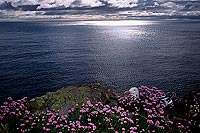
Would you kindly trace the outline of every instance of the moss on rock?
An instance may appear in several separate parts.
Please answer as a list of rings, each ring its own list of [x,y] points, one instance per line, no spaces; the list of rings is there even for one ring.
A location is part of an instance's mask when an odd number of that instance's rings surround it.
[[[30,105],[33,111],[51,110],[59,110],[60,113],[66,113],[66,111],[77,104],[81,105],[82,104],[88,100],[90,100],[94,102],[96,102],[100,101],[104,103],[108,103],[117,99],[117,95],[118,95],[116,91],[110,88],[104,86],[100,84],[86,84],[84,85],[71,86],[65,87],[60,89],[55,92],[49,92],[44,95],[40,97],[36,97],[36,98],[30,100]]]

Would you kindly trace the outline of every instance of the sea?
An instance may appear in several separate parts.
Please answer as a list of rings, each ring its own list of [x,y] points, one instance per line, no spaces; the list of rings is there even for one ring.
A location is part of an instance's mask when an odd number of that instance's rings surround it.
[[[200,21],[182,20],[124,20],[84,21],[52,20],[36,21],[0,21],[0,101],[4,101],[8,96],[17,99],[25,97],[32,98],[40,96],[50,91],[55,91],[60,88],[68,86],[94,83],[98,83],[115,89],[122,92],[134,86],[137,87],[144,85],[151,87],[156,87],[164,91],[176,92],[177,96],[183,96],[200,87]]]

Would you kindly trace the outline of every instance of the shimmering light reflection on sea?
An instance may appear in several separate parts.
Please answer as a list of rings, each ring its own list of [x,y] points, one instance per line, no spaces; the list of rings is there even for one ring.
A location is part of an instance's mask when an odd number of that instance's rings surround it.
[[[30,22],[0,22],[0,87],[0,101],[9,96],[20,98],[24,96],[32,97],[39,96],[49,91],[53,91],[59,88],[70,85],[99,82],[114,88],[120,91],[123,91],[132,86],[138,86],[143,85],[154,86],[167,91],[174,91],[181,95],[183,95],[200,86],[200,53],[199,55],[200,47],[199,43],[200,41],[200,23],[193,21],[140,21],[134,21],[124,20],[122,21],[82,21],[70,22],[62,21]]]

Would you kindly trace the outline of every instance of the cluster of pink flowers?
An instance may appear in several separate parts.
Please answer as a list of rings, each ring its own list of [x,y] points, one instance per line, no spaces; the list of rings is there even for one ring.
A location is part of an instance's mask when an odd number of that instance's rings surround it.
[[[119,98],[117,103],[109,105],[105,105],[101,102],[93,103],[89,100],[81,106],[77,105],[69,110],[68,109],[68,114],[64,114],[62,115],[57,112],[53,112],[49,110],[43,111],[38,113],[32,112],[28,109],[29,105],[28,104],[27,98],[15,101],[10,97],[9,97],[7,102],[4,102],[2,106],[0,106],[0,121],[1,125],[9,124],[9,129],[5,129],[11,132],[50,132],[54,133],[75,132],[103,132],[124,133],[131,132],[129,133],[146,132],[191,132],[189,128],[199,122],[199,94],[189,103],[192,103],[185,106],[189,108],[188,113],[184,115],[195,119],[187,121],[177,121],[168,117],[165,104],[162,99],[166,96],[164,91],[162,91],[154,87],[150,88],[146,86],[141,86],[139,88],[140,94],[138,98],[130,94]],[[166,108],[173,108],[174,104],[169,104]]]
[[[9,97],[7,102],[4,102],[2,106],[0,106],[0,121],[1,125],[9,123],[9,127],[16,128],[15,130],[19,129],[19,128],[24,126],[25,124],[21,121],[27,120],[24,122],[29,123],[29,119],[31,119],[31,114],[29,110],[28,111],[28,106],[27,97],[25,97],[19,100],[15,101],[10,97]],[[26,131],[20,130],[20,132],[24,132]]]
[[[119,100],[119,105],[123,107],[131,112],[135,114],[138,114],[138,119],[139,119],[138,123],[140,123],[140,126],[144,128],[148,132],[161,132],[159,131],[166,132],[172,131],[177,132],[191,132],[191,126],[192,126],[197,123],[195,122],[200,122],[196,117],[200,118],[199,100],[199,96],[198,95],[193,98],[192,97],[193,102],[187,105],[186,103],[186,107],[189,106],[188,114],[185,114],[184,118],[189,118],[187,119],[181,120],[177,120],[177,118],[172,118],[168,116],[169,110],[173,110],[174,104],[172,103],[166,106],[165,102],[162,100],[167,97],[165,92],[154,87],[150,88],[146,86],[142,86],[138,88],[140,92],[140,96],[139,97],[135,97],[135,96],[130,94],[127,96],[121,97]],[[190,115],[195,117],[195,119],[191,119]],[[136,118],[136,116],[135,116],[131,118]],[[175,112],[171,112],[174,113],[175,115]],[[197,124],[196,127],[198,126]]]

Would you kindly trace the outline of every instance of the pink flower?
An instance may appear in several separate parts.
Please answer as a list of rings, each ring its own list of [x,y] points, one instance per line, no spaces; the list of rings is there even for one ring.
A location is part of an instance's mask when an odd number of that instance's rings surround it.
[[[41,128],[44,130],[46,130],[46,127]]]
[[[26,114],[30,114],[30,111],[26,110],[25,111]]]
[[[152,113],[152,110],[150,109],[147,111],[150,113]]]
[[[52,119],[48,119],[48,122],[51,123],[52,123]]]
[[[155,123],[151,120],[147,120],[147,124],[148,123],[152,125]]]
[[[3,116],[0,116],[0,120],[3,120]]]
[[[106,122],[108,122],[108,123],[112,120],[110,118],[104,117],[106,118]]]
[[[8,97],[8,100],[11,101],[12,101],[12,97]]]
[[[25,126],[25,124],[20,124],[21,127]]]
[[[93,105],[92,106],[91,101],[87,100],[89,101],[86,102],[89,107],[92,107]]]
[[[111,113],[111,109],[110,109],[105,112],[107,113]]]
[[[64,125],[64,128],[71,128],[67,125]]]
[[[66,120],[65,116],[61,116],[61,120],[64,120],[62,121]]]
[[[126,116],[126,112],[122,112],[121,114],[122,118],[124,116]]]
[[[60,125],[56,125],[56,128],[60,128]]]
[[[155,127],[156,125],[158,127],[160,124],[161,123],[157,120],[155,123]]]
[[[169,121],[168,120],[169,124],[173,124],[173,121]]]
[[[57,124],[57,121],[53,121],[53,124]]]
[[[79,126],[80,126],[81,122],[80,121],[76,121],[76,125]]]
[[[21,112],[18,112],[18,116],[21,116],[22,115]]]
[[[2,103],[6,105],[9,103],[7,102]]]
[[[50,131],[50,128],[46,128],[46,131]]]
[[[148,118],[152,119],[152,115],[148,115]]]
[[[131,127],[130,130],[137,130],[137,127]]]
[[[93,127],[93,131],[96,130],[97,127],[94,125]]]
[[[81,108],[80,113],[85,113],[86,112],[83,108],[82,110]]]
[[[90,122],[90,123],[87,124],[93,126],[94,126],[94,124]]]
[[[105,107],[104,109],[103,107],[103,110],[104,112],[108,110],[109,109]]]
[[[17,113],[13,112],[11,112],[9,113],[15,115]]]
[[[98,112],[96,111],[91,112],[92,115],[98,115]]]
[[[101,113],[103,113],[103,110],[98,111]]]
[[[34,121],[31,125],[33,126],[37,124],[35,123]]]
[[[165,129],[165,127],[163,126],[157,126],[161,129]]]
[[[181,129],[185,127],[183,125],[179,125],[178,128],[182,128]]]

